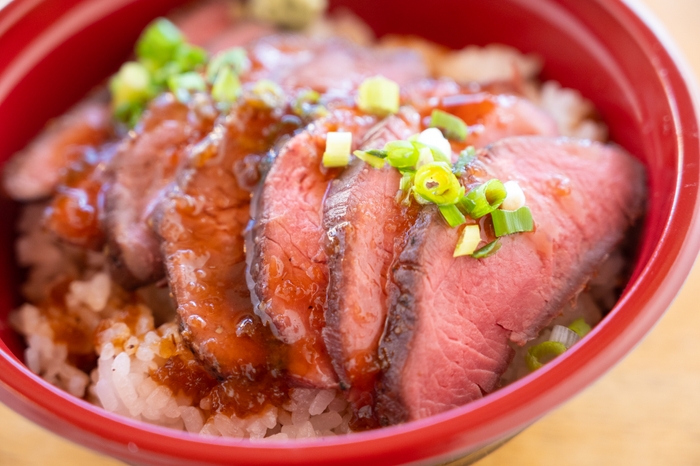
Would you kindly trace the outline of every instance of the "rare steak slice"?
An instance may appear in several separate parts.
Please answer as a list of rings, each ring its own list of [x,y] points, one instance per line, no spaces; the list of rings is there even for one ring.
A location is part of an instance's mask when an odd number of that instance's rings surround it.
[[[278,138],[295,130],[298,126],[279,124],[285,114],[282,109],[261,108],[243,101],[202,141],[188,152],[187,166],[180,174],[154,216],[156,230],[162,241],[162,251],[172,294],[176,302],[183,337],[200,361],[214,373],[237,380],[262,383],[275,372],[280,378],[286,365],[285,350],[254,313],[245,277],[244,231],[249,221],[250,191],[244,187],[236,173],[250,155],[263,154],[270,150]]]
[[[80,103],[63,115],[54,120],[27,148],[13,157],[4,170],[4,187],[12,198],[19,201],[32,201],[48,197],[53,194],[61,179],[64,170],[72,163],[82,158],[85,151],[94,149],[113,136],[113,130],[109,105],[101,95],[96,95]]]
[[[200,94],[205,101],[194,100],[188,104],[181,103],[169,92],[152,101],[138,125],[123,141],[112,159],[108,171],[110,182],[105,192],[105,230],[107,234],[109,253],[113,278],[127,288],[135,288],[158,280],[164,276],[158,238],[151,228],[149,218],[162,196],[164,190],[174,179],[183,161],[183,157],[189,146],[201,140],[212,128],[216,112],[206,97]]]
[[[333,110],[330,115],[312,124],[304,131],[287,142],[275,159],[257,196],[250,246],[247,251],[249,270],[249,285],[257,313],[272,329],[276,336],[290,347],[289,373],[299,384],[320,387],[332,387],[338,383],[321,334],[325,324],[324,314],[328,281],[327,258],[324,248],[325,233],[322,222],[322,204],[329,182],[338,175],[340,169],[327,169],[321,164],[328,132],[352,132],[354,146],[376,122],[375,117],[358,115],[354,110]]]
[[[329,280],[327,293],[326,326],[322,334],[343,388],[350,388],[349,397],[357,411],[368,405],[362,413],[366,416],[373,406],[374,377],[379,370],[377,348],[386,316],[386,278],[394,253],[395,243],[409,227],[415,209],[407,208],[396,199],[402,174],[388,165],[381,169],[375,169],[359,159],[354,159],[338,178],[331,182],[323,207],[323,228],[326,232]],[[387,142],[406,139],[420,130],[420,117],[415,111],[406,109],[399,115],[387,118],[370,131],[362,145],[362,149],[382,148]]]
[[[645,195],[645,179],[642,165],[620,148],[581,140],[534,137],[515,137],[502,140],[481,151],[477,164],[471,167],[471,183],[495,177],[503,181],[517,180],[524,191],[536,225],[536,231],[501,238],[502,247],[495,255],[482,259],[452,256],[460,230],[448,228],[434,207],[424,207],[409,232],[406,245],[392,269],[389,286],[389,312],[387,326],[380,345],[383,373],[379,383],[377,407],[382,424],[393,424],[423,418],[475,400],[495,389],[500,376],[512,358],[509,340],[520,345],[535,337],[584,286],[604,258],[623,240],[625,232],[642,214]]]
[[[331,241],[328,255],[330,276],[324,338],[343,386],[350,387],[349,395],[356,412],[355,427],[370,426],[376,419],[373,413],[375,377],[379,370],[378,343],[384,328],[387,312],[386,281],[390,266],[403,246],[407,230],[415,220],[418,209],[404,207],[397,200],[400,176],[398,170],[388,167],[378,171],[356,159],[330,186],[324,206],[324,226]],[[556,126],[551,117],[528,102],[512,96],[494,96],[488,93],[462,94],[463,89],[444,80],[427,83],[433,86],[434,97],[428,98],[430,86],[421,86],[424,102],[420,107],[423,114],[430,114],[429,102],[464,118],[473,128],[465,143],[453,143],[456,150],[468,145],[482,147],[506,135],[540,134],[556,135]],[[367,149],[381,149],[388,140],[404,139],[420,130],[417,118],[410,118],[404,113],[404,120],[396,117],[382,122],[363,145]]]

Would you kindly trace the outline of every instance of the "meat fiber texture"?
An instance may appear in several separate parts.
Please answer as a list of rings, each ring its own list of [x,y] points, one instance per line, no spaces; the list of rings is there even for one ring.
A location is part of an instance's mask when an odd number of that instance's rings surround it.
[[[102,95],[93,95],[54,121],[25,149],[14,156],[5,168],[3,179],[5,190],[14,200],[29,201],[39,200],[52,195],[61,178],[64,169],[73,162],[80,159],[85,151],[97,147],[112,136],[111,117],[109,107]]]
[[[446,227],[436,208],[424,208],[409,233],[406,246],[392,269],[389,287],[389,313],[387,325],[380,347],[380,357],[385,367],[378,389],[378,410],[382,424],[392,424],[423,418],[473,401],[495,389],[512,356],[509,340],[521,346],[536,336],[582,289],[600,263],[623,239],[628,228],[642,215],[645,195],[645,177],[642,165],[620,148],[582,140],[535,137],[515,137],[499,141],[480,153],[478,165],[472,167],[473,183],[494,177],[504,181],[517,180],[525,193],[536,224],[536,231],[501,238],[502,246],[496,255],[483,259],[451,256],[461,230]]]
[[[148,219],[161,198],[164,190],[173,180],[184,160],[184,155],[188,146],[198,141],[208,133],[214,123],[211,112],[201,111],[201,106],[181,104],[172,94],[165,94],[152,102],[144,117],[132,134],[123,140],[108,169],[111,181],[105,193],[105,229],[108,239],[112,276],[125,287],[133,288],[151,283],[163,277],[163,270],[158,238],[151,228]]]
[[[404,213],[405,208],[396,201],[401,176],[399,172],[388,165],[378,171],[359,159],[354,159],[338,178],[331,182],[323,207],[323,226],[328,238],[327,246],[329,279],[327,294],[326,325],[323,331],[324,339],[340,379],[344,385],[364,392],[373,389],[374,376],[378,371],[377,348],[386,314],[385,280],[394,254],[394,243],[405,228],[404,224],[408,218]],[[419,115],[413,111],[404,110],[401,115],[387,118],[371,131],[361,146],[366,150],[384,146],[387,142],[406,139],[419,131]],[[371,400],[358,400],[354,404],[371,405]],[[355,393],[353,397],[361,397],[362,393]]]

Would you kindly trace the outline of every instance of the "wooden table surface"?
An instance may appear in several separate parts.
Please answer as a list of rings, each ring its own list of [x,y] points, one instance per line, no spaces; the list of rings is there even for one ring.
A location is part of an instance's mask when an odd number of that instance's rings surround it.
[[[560,466],[623,465],[700,465],[700,267],[696,267],[673,305],[664,318],[642,343],[622,362],[599,381],[580,395],[538,422],[497,451],[479,462],[477,466],[517,465]],[[102,456],[66,441],[32,424],[0,404],[0,465],[26,466],[31,465],[86,465],[117,466],[123,463]],[[660,18],[687,58],[696,75],[700,77],[700,0],[633,0],[643,2]]]

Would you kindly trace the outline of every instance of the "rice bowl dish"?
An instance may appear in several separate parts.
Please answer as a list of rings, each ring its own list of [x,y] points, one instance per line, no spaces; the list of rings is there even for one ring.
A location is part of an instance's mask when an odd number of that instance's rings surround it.
[[[277,405],[267,405],[253,415],[238,416],[211,408],[211,399],[176,392],[157,377],[158,372],[177,356],[191,359],[190,343],[184,344],[163,288],[143,289],[138,303],[134,304],[109,274],[104,253],[56,244],[54,237],[39,228],[44,205],[34,205],[26,211],[21,227],[22,235],[19,245],[21,265],[33,267],[24,292],[39,304],[47,288],[47,282],[68,271],[77,278],[62,284],[62,299],[67,311],[57,320],[68,318],[85,325],[86,336],[97,329],[94,346],[84,342],[90,338],[75,339],[83,348],[70,347],[59,335],[51,312],[31,304],[25,305],[13,318],[13,323],[27,338],[26,362],[33,371],[77,396],[86,396],[110,411],[163,425],[211,435],[258,438],[300,438],[349,432],[353,413],[343,390],[324,388],[290,388],[288,399]],[[539,86],[527,77],[520,91],[557,120],[557,131],[567,135],[604,139],[605,128],[591,116],[591,106],[572,91],[562,89],[552,82]],[[602,287],[591,286],[589,293],[580,296],[576,307],[565,312],[564,327],[583,316],[593,326],[611,306],[619,289],[618,277],[626,262],[618,254],[609,259],[611,272],[597,274],[606,277]],[[498,385],[509,383],[524,371],[523,358],[516,356]],[[80,369],[79,356],[91,354],[98,358],[97,367],[88,375]],[[525,69],[537,66],[512,50],[495,49],[493,53],[504,52],[506,61],[518,60],[528,64]],[[548,339],[550,326],[533,345]]]

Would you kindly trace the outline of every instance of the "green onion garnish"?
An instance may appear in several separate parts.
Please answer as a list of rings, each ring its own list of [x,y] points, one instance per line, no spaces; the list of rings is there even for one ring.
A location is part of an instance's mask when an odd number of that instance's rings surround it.
[[[458,117],[438,109],[432,111],[430,123],[430,127],[433,127],[441,129],[447,138],[450,139],[461,142],[465,141],[468,134],[468,127],[464,121]]]
[[[267,79],[263,79],[256,82],[249,94],[245,95],[250,104],[263,108],[279,108],[285,105],[285,94],[281,87],[273,81]]]
[[[149,72],[144,65],[137,62],[127,62],[122,66],[117,74],[110,80],[110,88],[116,108],[124,104],[132,104],[144,102],[151,98],[155,94],[151,81],[151,77]]]
[[[471,256],[477,259],[481,259],[486,258],[496,253],[500,249],[501,245],[500,241],[501,240],[497,239],[489,243],[472,253]]]
[[[359,87],[358,94],[358,108],[364,112],[384,117],[388,115],[397,113],[399,109],[400,99],[400,89],[397,83],[381,76],[377,76],[371,78],[365,79]]]
[[[419,155],[418,149],[410,141],[393,141],[386,144],[384,148],[387,154],[386,157],[388,163],[392,166],[399,169],[413,168],[418,161]]]
[[[583,318],[579,318],[571,323],[568,328],[573,331],[577,334],[582,338],[586,335],[591,331],[591,326],[587,324]]]
[[[415,173],[411,172],[404,172],[401,179],[400,184],[400,190],[406,193],[410,191],[413,186],[414,181]]]
[[[528,207],[522,207],[515,211],[494,210],[491,214],[494,228],[495,235],[498,237],[515,233],[532,231],[534,228],[534,224],[531,212]]]
[[[187,101],[191,93],[195,91],[206,91],[206,84],[204,78],[199,73],[193,72],[188,72],[178,75],[171,76],[168,80],[168,86],[172,93],[181,101]]]
[[[530,348],[526,355],[526,363],[531,371],[538,369],[551,360],[564,353],[567,349],[565,345],[559,342],[551,341],[546,341]]]
[[[481,240],[480,226],[472,224],[473,225],[466,225],[462,231],[453,254],[453,257],[465,256],[473,254]]]
[[[206,51],[202,48],[185,43],[183,43],[177,48],[172,62],[183,71],[190,71],[196,69],[197,67],[206,63],[208,57]]]
[[[464,175],[466,172],[466,168],[475,160],[476,156],[476,149],[472,146],[468,146],[465,150],[461,151],[457,160],[453,167],[453,172],[457,177]]]
[[[477,219],[495,211],[500,205],[506,197],[507,193],[503,184],[498,179],[493,179],[472,189],[460,200],[460,204],[472,218]]]
[[[464,216],[457,207],[453,204],[454,205],[440,206],[439,205],[439,209],[443,217],[447,222],[450,227],[454,228],[463,224],[467,221]]]
[[[136,53],[139,60],[149,64],[155,68],[167,63],[173,59],[179,46],[184,43],[184,37],[177,27],[171,22],[164,18],[158,18],[148,25],[140,37],[136,45]]]
[[[326,139],[326,149],[323,155],[322,162],[323,166],[328,167],[345,167],[349,162],[352,143],[352,133],[348,132],[328,132]]]
[[[217,102],[227,104],[234,103],[241,93],[241,84],[238,77],[229,66],[221,68],[214,82],[211,93],[212,93],[212,98]]]
[[[224,67],[230,67],[235,74],[239,76],[250,69],[251,63],[244,48],[239,47],[235,47],[218,53],[213,57],[207,66],[206,76],[209,82],[213,83],[220,71]]]
[[[383,168],[385,166],[386,162],[384,158],[378,157],[372,154],[371,152],[377,152],[375,151],[361,151],[359,150],[354,152],[354,155],[368,164],[374,168],[379,169]]]
[[[432,162],[422,166],[416,171],[415,180],[415,193],[424,199],[440,206],[455,204],[464,194],[464,190],[456,176],[452,173],[450,165],[443,162]]]

